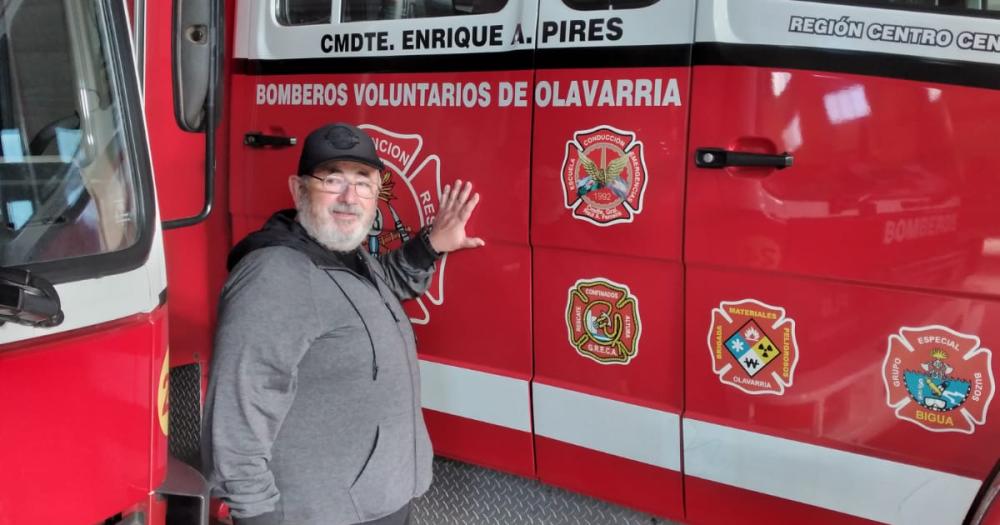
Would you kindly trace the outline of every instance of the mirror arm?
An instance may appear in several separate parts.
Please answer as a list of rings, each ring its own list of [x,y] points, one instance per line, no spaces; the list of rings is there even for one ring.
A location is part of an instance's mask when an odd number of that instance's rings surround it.
[[[29,270],[13,268],[0,268],[0,325],[7,322],[36,327],[53,327],[63,323],[64,317],[58,293],[50,282]]]

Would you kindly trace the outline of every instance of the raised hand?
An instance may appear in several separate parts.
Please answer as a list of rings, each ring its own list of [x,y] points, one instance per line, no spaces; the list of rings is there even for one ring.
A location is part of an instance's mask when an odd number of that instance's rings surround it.
[[[472,194],[472,183],[456,180],[453,188],[449,185],[445,185],[441,196],[439,210],[434,220],[433,225],[429,238],[432,248],[439,253],[446,253],[465,248],[474,248],[484,246],[485,242],[482,238],[466,236],[466,225],[480,199],[479,193]]]

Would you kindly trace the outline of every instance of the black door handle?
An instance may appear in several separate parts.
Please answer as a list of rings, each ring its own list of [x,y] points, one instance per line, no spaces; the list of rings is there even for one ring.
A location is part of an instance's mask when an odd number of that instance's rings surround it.
[[[276,135],[266,135],[258,131],[252,131],[245,133],[243,143],[248,146],[256,148],[271,147],[283,147],[296,145],[297,141],[295,137],[291,137]]]
[[[770,167],[782,169],[792,166],[794,157],[786,152],[775,155],[733,151],[717,148],[697,148],[695,156],[696,166],[701,168],[718,169],[726,167]]]

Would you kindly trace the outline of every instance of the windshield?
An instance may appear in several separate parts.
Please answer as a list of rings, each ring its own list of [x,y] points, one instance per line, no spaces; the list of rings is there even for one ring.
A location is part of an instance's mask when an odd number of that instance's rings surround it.
[[[97,0],[6,0],[0,3],[0,159],[0,266],[16,266],[116,252],[136,244],[140,231],[135,179],[125,140],[118,90],[110,70],[109,36]]]

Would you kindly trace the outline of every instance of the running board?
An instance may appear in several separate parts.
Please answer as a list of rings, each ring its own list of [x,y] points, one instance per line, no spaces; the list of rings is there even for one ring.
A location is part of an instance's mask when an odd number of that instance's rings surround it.
[[[167,525],[209,525],[209,485],[201,473],[189,465],[169,455],[166,478],[162,485],[155,492],[165,499],[167,504]]]

